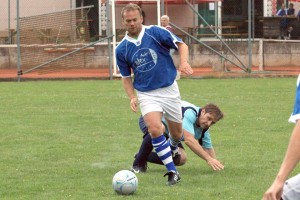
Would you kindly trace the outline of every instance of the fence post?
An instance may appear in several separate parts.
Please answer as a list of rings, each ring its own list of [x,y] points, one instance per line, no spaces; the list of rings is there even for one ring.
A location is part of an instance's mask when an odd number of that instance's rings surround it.
[[[10,45],[12,40],[11,39],[11,35],[10,20],[10,0],[8,0],[8,42]]]
[[[249,58],[248,63],[248,70],[249,74],[251,72],[252,62],[252,50],[251,35],[252,31],[251,30],[251,26],[252,22],[251,17],[251,9],[252,5],[251,4],[251,0],[248,0],[248,60]]]
[[[264,70],[263,67],[264,64],[262,63],[264,62],[263,59],[264,55],[263,48],[263,39],[260,39],[259,42],[259,71],[263,71]]]
[[[20,16],[20,12],[19,8],[20,8],[19,4],[19,0],[17,0],[17,53],[18,57],[17,61],[18,75],[17,73],[18,82],[20,82],[21,78],[20,79],[21,73],[21,59],[20,44]]]

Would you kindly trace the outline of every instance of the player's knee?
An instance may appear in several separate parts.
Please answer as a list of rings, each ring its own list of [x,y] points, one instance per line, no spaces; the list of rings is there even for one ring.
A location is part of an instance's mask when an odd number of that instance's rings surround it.
[[[180,162],[179,163],[175,163],[176,166],[181,166],[185,164],[187,160],[187,157],[185,156],[181,156]]]
[[[185,164],[187,160],[187,155],[185,151],[185,150],[180,147],[180,151],[181,157],[179,161],[179,163],[173,163],[177,166],[181,166]]]
[[[158,125],[152,124],[154,125],[149,125],[148,128],[148,130],[152,137],[153,136],[158,136],[162,134],[163,132],[162,126],[160,124]]]
[[[183,157],[180,161],[180,164],[183,165],[186,163],[187,159],[185,156],[184,159]]]

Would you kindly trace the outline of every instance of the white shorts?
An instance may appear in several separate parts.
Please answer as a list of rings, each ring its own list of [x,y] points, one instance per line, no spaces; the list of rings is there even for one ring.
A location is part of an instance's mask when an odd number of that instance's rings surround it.
[[[181,99],[178,87],[178,86],[176,81],[170,86],[146,92],[143,92],[137,91],[137,95],[139,103],[140,108],[143,116],[150,112],[163,112],[165,118],[171,121],[177,122],[178,123],[182,123]]]
[[[299,200],[300,198],[300,174],[297,175],[287,180],[284,185],[282,197],[283,200]]]

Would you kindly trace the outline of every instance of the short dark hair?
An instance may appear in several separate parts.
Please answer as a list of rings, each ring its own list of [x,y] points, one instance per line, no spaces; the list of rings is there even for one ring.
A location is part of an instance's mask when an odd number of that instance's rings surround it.
[[[223,113],[217,105],[210,103],[206,105],[201,109],[204,109],[206,114],[207,113],[208,113],[214,116],[215,120],[219,121],[220,120],[224,117],[224,114]]]
[[[136,4],[132,3],[127,4],[125,7],[122,8],[121,15],[123,19],[124,12],[129,11],[131,11],[138,10],[141,16],[142,16],[142,11],[140,7]]]

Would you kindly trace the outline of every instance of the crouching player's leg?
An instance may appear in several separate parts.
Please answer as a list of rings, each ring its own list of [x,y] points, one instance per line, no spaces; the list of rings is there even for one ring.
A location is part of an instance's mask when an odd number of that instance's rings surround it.
[[[152,151],[153,150],[152,141],[151,137],[148,131],[148,129],[146,125],[142,116],[140,116],[139,121],[139,127],[143,134],[143,138],[142,143],[139,150],[135,155],[134,158],[135,158],[132,166],[131,171],[135,173],[141,173],[139,172],[145,173],[147,170],[147,158]],[[161,163],[163,164],[158,156],[156,155]]]
[[[187,160],[187,156],[184,148],[182,145],[182,143],[181,143],[178,145],[180,154],[181,154],[180,159],[176,159],[175,161],[173,157],[173,161],[175,165],[176,166],[181,166],[185,164]],[[163,164],[155,152],[150,152],[150,154],[148,156],[147,161],[151,163],[163,165]],[[144,139],[145,140],[147,140],[146,136]],[[143,151],[141,148],[140,151]]]
[[[182,114],[181,103],[177,84],[173,84],[173,88],[169,90],[166,90],[171,94],[173,94],[171,90],[178,91],[176,95],[176,91],[173,95],[170,95],[168,99],[163,102],[161,102],[163,106],[164,113],[164,117],[167,123],[168,130],[169,134],[169,143],[172,153],[172,159],[175,160],[181,160],[181,155],[179,150],[178,145],[183,139],[182,118]],[[169,172],[165,175],[168,175],[169,179],[175,179],[178,177],[180,181],[180,178],[178,172],[176,174],[174,173]]]

